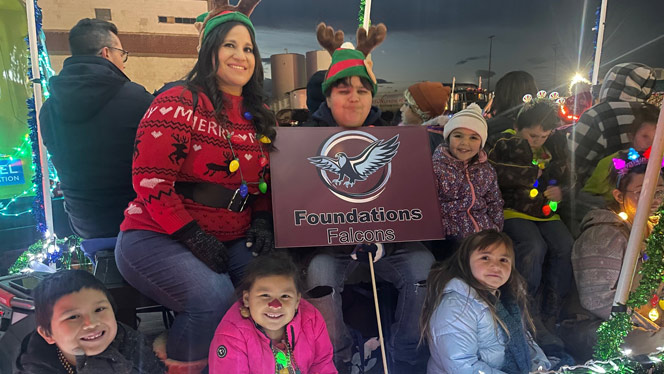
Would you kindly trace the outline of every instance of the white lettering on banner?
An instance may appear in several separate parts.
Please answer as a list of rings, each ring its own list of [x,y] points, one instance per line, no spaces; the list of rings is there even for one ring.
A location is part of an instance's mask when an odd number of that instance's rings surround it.
[[[421,209],[397,209],[387,210],[383,207],[375,207],[365,211],[359,211],[356,207],[347,212],[336,212],[310,213],[305,210],[293,210],[293,217],[295,226],[310,225],[308,226],[327,225],[362,224],[420,221],[423,217]],[[387,229],[373,229],[359,230],[353,227],[348,227],[346,231],[342,231],[338,228],[327,228],[327,244],[342,244],[362,242],[390,242],[396,240],[395,230],[391,228]]]
[[[0,165],[0,175],[5,174],[18,174],[21,172],[20,171],[12,169],[14,168],[12,167],[17,165],[8,164],[6,165]]]
[[[348,227],[348,231],[340,231],[336,228],[331,228],[327,229],[327,243],[332,245],[335,240],[342,244],[364,242],[388,242],[395,241],[396,237],[395,233],[393,229],[389,229],[381,230],[383,229],[367,230],[356,230],[352,227]]]
[[[20,181],[20,178],[17,176],[0,176],[0,182],[16,182]]]

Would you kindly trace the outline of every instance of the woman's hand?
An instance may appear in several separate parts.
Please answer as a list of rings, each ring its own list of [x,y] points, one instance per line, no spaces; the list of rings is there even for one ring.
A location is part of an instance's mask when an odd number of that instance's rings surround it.
[[[544,192],[544,196],[548,199],[552,201],[559,202],[562,200],[562,191],[560,187],[558,186],[548,186],[546,190]]]
[[[227,273],[228,269],[229,257],[225,245],[215,237],[202,230],[194,221],[173,234],[173,237],[183,243],[197,258],[211,269],[217,273]]]
[[[254,256],[269,252],[274,250],[273,220],[270,212],[256,212],[253,217],[250,228],[246,233],[246,247],[251,249]]]

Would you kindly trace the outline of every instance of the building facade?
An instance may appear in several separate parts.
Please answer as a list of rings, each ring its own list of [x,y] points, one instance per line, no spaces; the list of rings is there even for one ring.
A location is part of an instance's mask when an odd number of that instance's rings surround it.
[[[123,48],[130,52],[125,72],[131,80],[146,87],[150,92],[161,87],[165,83],[180,79],[190,71],[196,61],[198,40],[198,34],[193,24],[196,17],[207,10],[207,1],[203,0],[40,0],[39,4],[43,13],[43,27],[52,65],[56,73],[61,69],[64,61],[70,54],[68,43],[68,32],[81,18],[98,18],[114,23],[118,28]]]

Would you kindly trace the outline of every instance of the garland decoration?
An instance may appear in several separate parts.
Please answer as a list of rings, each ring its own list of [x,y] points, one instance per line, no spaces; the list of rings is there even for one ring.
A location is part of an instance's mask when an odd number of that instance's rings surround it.
[[[654,227],[647,241],[643,265],[640,270],[641,280],[637,288],[630,293],[626,306],[630,310],[613,313],[611,319],[602,323],[597,331],[597,343],[595,347],[595,358],[605,360],[621,356],[620,346],[624,343],[624,339],[632,329],[631,318],[636,309],[649,303],[653,295],[664,280],[664,220],[660,219]],[[661,217],[664,212],[664,205],[657,210],[657,216]]]
[[[650,354],[641,359],[637,360],[629,356],[628,351],[625,355],[610,360],[598,361],[589,361],[582,365],[572,366],[564,366],[556,371],[537,371],[541,374],[568,373],[582,374],[580,373],[626,374],[626,373],[641,374],[660,374],[664,373],[664,352],[660,349],[659,351]]]
[[[47,230],[46,219],[44,209],[44,192],[42,186],[42,181],[43,177],[40,165],[41,165],[38,133],[37,118],[34,95],[26,100],[28,111],[29,140],[32,147],[32,158],[34,174],[32,179],[33,185],[32,190],[35,194],[32,210],[39,231],[44,234]],[[34,1],[36,33],[38,39],[37,44],[39,64],[40,76],[35,79],[32,74],[32,69],[28,69],[28,79],[34,84],[41,84],[44,96],[49,98],[48,83],[48,79],[55,74],[51,66],[45,44],[45,39],[42,27],[42,10],[38,5],[36,0],[31,0]],[[29,50],[29,37],[25,37],[25,41]],[[28,54],[28,66],[31,66],[31,58]],[[57,177],[52,178],[57,181]]]
[[[31,268],[41,266],[38,264],[48,265],[55,264],[57,269],[71,269],[73,264],[79,264],[80,268],[91,267],[91,262],[80,249],[81,238],[75,235],[70,236],[59,240],[55,235],[50,235],[46,239],[38,241],[30,246],[26,251],[21,254],[12,266],[8,270],[9,274],[23,273],[35,271]]]
[[[358,16],[359,27],[363,27],[364,25],[364,15],[366,7],[366,0],[360,0],[360,8]]]

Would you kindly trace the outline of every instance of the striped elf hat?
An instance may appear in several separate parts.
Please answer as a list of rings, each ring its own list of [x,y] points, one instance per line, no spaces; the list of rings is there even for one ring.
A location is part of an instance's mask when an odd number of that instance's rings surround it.
[[[322,85],[323,92],[327,91],[332,83],[344,78],[352,76],[357,76],[365,78],[372,82],[373,90],[374,95],[377,91],[377,81],[373,72],[373,63],[370,57],[371,51],[377,46],[385,40],[387,28],[382,23],[376,26],[371,26],[368,33],[364,28],[360,27],[357,31],[357,48],[353,49],[352,44],[343,42],[344,38],[344,33],[340,30],[335,31],[324,23],[320,23],[317,28],[317,37],[320,45],[328,51],[332,57],[332,61]]]

